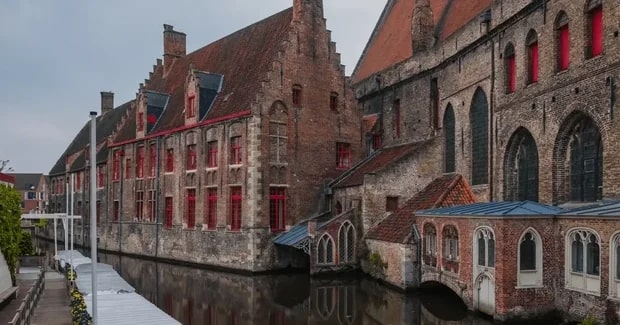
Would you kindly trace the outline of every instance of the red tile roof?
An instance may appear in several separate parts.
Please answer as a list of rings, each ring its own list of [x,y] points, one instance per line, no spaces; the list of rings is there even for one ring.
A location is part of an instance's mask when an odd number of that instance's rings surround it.
[[[164,77],[164,65],[157,66],[151,78],[145,85],[145,89],[171,95],[168,105],[156,126],[150,133],[155,133],[182,127],[185,122],[183,114],[185,103],[185,84],[191,66],[197,70],[224,75],[223,88],[205,119],[209,120],[220,118],[249,110],[261,87],[261,83],[267,76],[277,52],[281,49],[281,44],[287,39],[292,19],[292,7],[247,27],[203,47],[176,60],[173,64],[170,71]],[[135,138],[135,130],[121,130],[115,142],[127,141]],[[124,125],[128,128],[135,128],[135,116]]]
[[[411,233],[412,227],[415,221],[414,213],[419,210],[445,207],[475,203],[476,199],[470,187],[464,178],[458,174],[448,174],[434,180],[422,190],[404,204],[403,206],[383,220],[367,233],[366,238],[398,243],[404,243],[408,241]]]
[[[385,9],[374,30],[353,74],[353,83],[359,82],[378,72],[386,69],[411,57],[412,53],[412,39],[411,30],[413,10],[415,6],[416,0],[394,0],[388,2]],[[439,36],[440,41],[444,40],[477,16],[485,9],[491,6],[493,0],[430,0],[435,26],[435,34]]]
[[[384,148],[378,151],[364,160],[356,166],[355,166],[343,174],[342,178],[334,183],[333,188],[339,188],[363,185],[364,174],[375,173],[416,151],[416,149],[424,145],[426,142],[416,142],[392,147]]]

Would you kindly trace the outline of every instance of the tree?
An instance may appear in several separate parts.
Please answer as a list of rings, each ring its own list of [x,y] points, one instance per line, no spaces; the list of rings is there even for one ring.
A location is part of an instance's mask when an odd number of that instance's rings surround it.
[[[13,169],[12,167],[8,167],[8,162],[9,164],[10,160],[0,160],[0,172],[6,171],[10,172],[14,170]]]
[[[20,246],[22,233],[21,226],[21,198],[18,191],[7,186],[0,186],[0,249],[5,256],[14,286],[16,283],[15,276],[20,250]]]

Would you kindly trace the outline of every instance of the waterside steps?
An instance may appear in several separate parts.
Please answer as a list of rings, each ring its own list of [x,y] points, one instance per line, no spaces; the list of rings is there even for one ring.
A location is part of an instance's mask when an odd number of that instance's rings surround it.
[[[182,324],[161,310],[156,306],[140,295],[113,269],[112,265],[96,262],[95,269],[97,280],[97,323],[108,325],[154,325],[179,325]],[[74,281],[68,281],[69,286],[75,288],[83,296],[87,312],[92,316],[92,284],[93,266],[91,260],[77,251],[59,251],[55,257],[58,269],[65,273],[73,267]]]

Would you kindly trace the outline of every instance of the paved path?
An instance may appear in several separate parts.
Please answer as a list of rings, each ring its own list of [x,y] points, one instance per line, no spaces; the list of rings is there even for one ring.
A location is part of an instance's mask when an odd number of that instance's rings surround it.
[[[2,325],[6,324],[11,321],[17,312],[17,310],[25,297],[27,293],[30,289],[35,283],[38,275],[38,267],[33,271],[29,270],[25,273],[20,273],[16,275],[17,286],[19,287],[16,298],[14,299],[0,310],[0,324]]]
[[[64,276],[54,271],[46,272],[45,288],[38,304],[35,309],[34,316],[31,325],[71,325],[72,321],[69,306],[70,302]]]

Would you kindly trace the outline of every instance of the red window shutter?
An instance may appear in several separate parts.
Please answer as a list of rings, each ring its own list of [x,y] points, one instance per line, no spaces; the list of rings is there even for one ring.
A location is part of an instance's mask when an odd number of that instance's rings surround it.
[[[136,178],[143,178],[144,176],[144,147],[138,147],[137,153],[136,170]]]
[[[209,188],[207,192],[207,218],[206,222],[208,230],[215,230],[217,223],[217,188]]]
[[[197,168],[196,165],[196,146],[194,145],[189,145],[187,148],[187,158],[186,169],[189,170],[194,170]]]
[[[271,231],[277,232],[278,231],[284,231],[286,227],[287,208],[286,199],[286,188],[270,188],[270,225]]]
[[[168,228],[172,228],[173,224],[173,198],[171,197],[166,197],[165,200],[165,227]]]
[[[195,116],[195,96],[189,96],[187,100],[187,118],[191,118]]]
[[[344,169],[349,168],[351,165],[351,157],[350,144],[346,143],[337,143],[337,168]]]
[[[529,48],[530,56],[530,83],[534,83],[538,82],[539,72],[539,49],[538,42],[536,42],[531,44]]]
[[[119,180],[120,160],[120,154],[117,150],[114,154],[113,165],[113,180],[115,181]]]
[[[157,156],[156,146],[153,144],[151,144],[149,150],[150,157],[149,166],[149,176],[151,177],[155,177],[156,172]]]
[[[512,56],[507,58],[508,72],[508,92],[511,93],[516,91],[516,61],[515,56]]]
[[[208,157],[207,166],[210,168],[217,167],[217,154],[218,152],[217,141],[210,141],[212,142],[208,142]]]
[[[602,5],[590,11],[591,45],[591,56],[594,57],[600,55],[603,51],[604,36],[603,31],[603,16]]]
[[[174,170],[174,153],[173,149],[168,149],[167,151],[166,168],[166,172],[173,172]]]
[[[567,24],[559,29],[559,44],[558,48],[559,52],[559,70],[564,70],[568,69],[570,61],[570,42],[569,29]]]
[[[242,163],[241,142],[241,136],[231,137],[231,149],[230,164],[240,164]]]
[[[230,219],[231,231],[239,231],[241,228],[241,202],[242,198],[241,187],[230,187]]]
[[[196,190],[194,189],[188,189],[187,192],[187,208],[186,206],[187,215],[186,217],[187,227],[191,229],[195,228],[195,219],[196,197]]]

